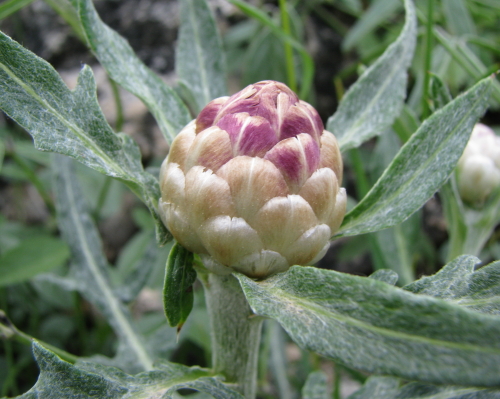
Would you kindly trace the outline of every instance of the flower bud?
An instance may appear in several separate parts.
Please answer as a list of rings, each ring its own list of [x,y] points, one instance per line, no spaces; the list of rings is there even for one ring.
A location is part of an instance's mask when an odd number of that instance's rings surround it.
[[[463,200],[474,205],[481,205],[488,197],[494,189],[500,187],[500,137],[496,136],[493,130],[487,126],[482,124],[476,124],[464,152],[457,165],[457,181],[459,193]]]
[[[211,272],[222,274],[236,270],[249,276],[261,278],[286,270],[292,265],[305,265],[317,262],[327,251],[330,238],[339,227],[345,214],[346,202],[345,188],[340,188],[342,177],[342,160],[336,138],[325,129],[316,109],[300,99],[284,84],[272,81],[264,81],[249,86],[230,97],[221,97],[210,102],[191,123],[182,130],[173,142],[167,159],[162,164],[160,178],[162,196],[159,203],[163,221],[180,244],[201,256],[206,266]]]

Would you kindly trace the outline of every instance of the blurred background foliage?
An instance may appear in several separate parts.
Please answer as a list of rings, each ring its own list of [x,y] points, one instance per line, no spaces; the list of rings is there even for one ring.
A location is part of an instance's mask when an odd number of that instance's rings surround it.
[[[116,335],[104,317],[76,291],[65,289],[56,281],[67,273],[71,260],[68,245],[60,238],[55,212],[49,154],[34,150],[30,136],[9,119],[0,114],[0,307],[23,335],[10,336],[7,319],[0,313],[0,397],[20,394],[31,388],[38,374],[27,335],[84,358],[99,354],[113,358],[117,348]],[[272,1],[210,0],[226,51],[231,93],[255,81],[271,79],[285,82],[318,109],[324,121],[333,113],[345,91],[398,35],[404,22],[403,3],[399,0],[287,0]],[[417,49],[409,74],[407,103],[390,130],[357,149],[344,153],[345,170],[344,181],[351,206],[369,190],[404,142],[436,107],[443,93],[452,97],[500,68],[500,3],[496,0],[415,0],[419,25]],[[76,164],[76,175],[93,219],[99,229],[112,283],[116,286],[126,286],[147,254],[152,265],[139,296],[128,304],[136,327],[147,340],[162,333],[161,355],[188,365],[210,366],[210,344],[207,318],[201,287],[195,286],[195,308],[179,335],[167,327],[160,300],[165,263],[170,246],[158,249],[154,243],[154,227],[148,211],[123,184]],[[71,88],[82,64],[92,65],[98,84],[99,100],[112,127],[131,135],[140,145],[144,165],[156,171],[169,149],[142,103],[110,80],[85,46],[74,11],[66,0],[4,0],[0,5],[0,29],[49,62],[57,69]],[[411,282],[417,276],[434,273],[445,262],[449,234],[439,194],[402,225],[373,234],[336,240],[319,266],[365,276],[380,268],[389,268],[399,273],[399,286]],[[95,4],[104,21],[128,40],[142,60],[175,87],[175,47],[179,22],[178,3],[174,0],[95,0]],[[322,369],[327,374],[334,398],[348,397],[367,377],[297,348],[273,320],[265,323],[259,370],[260,398],[296,398],[311,371]],[[491,108],[482,120],[500,133],[500,85],[497,78],[491,99]],[[500,258],[500,231],[497,227],[479,256],[485,262]]]

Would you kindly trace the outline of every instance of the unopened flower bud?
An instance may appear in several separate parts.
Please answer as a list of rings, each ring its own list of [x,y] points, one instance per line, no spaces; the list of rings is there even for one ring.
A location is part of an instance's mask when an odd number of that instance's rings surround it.
[[[249,86],[230,97],[221,97],[210,102],[191,123],[182,130],[172,144],[169,155],[162,165],[160,179],[162,196],[159,205],[164,222],[179,243],[188,249],[200,255],[209,270],[216,273],[229,273],[234,270],[259,278],[287,270],[292,265],[307,265],[319,260],[328,248],[330,238],[339,227],[345,214],[346,202],[346,190],[340,187],[342,176],[342,160],[336,138],[325,129],[317,111],[309,104],[301,100],[284,84],[272,81],[264,81]]]
[[[457,180],[459,193],[463,200],[474,205],[481,205],[488,197],[494,189],[500,187],[500,137],[496,135],[492,129],[485,125],[481,124],[476,124],[471,135],[471,137],[457,166]]]

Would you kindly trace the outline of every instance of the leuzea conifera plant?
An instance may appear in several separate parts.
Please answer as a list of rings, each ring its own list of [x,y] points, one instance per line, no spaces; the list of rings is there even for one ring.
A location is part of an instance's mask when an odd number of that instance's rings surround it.
[[[192,285],[197,277],[203,283],[210,322],[212,361],[209,370],[169,363],[136,324],[125,304],[147,283],[131,274],[128,295],[117,296],[124,288],[113,283],[97,232],[68,160],[54,162],[56,202],[62,234],[75,256],[63,285],[68,289],[76,289],[106,317],[119,338],[118,356],[105,361],[122,370],[92,361],[81,362],[54,347],[34,342],[33,351],[40,368],[39,380],[22,398],[173,398],[181,387],[199,390],[218,399],[256,398],[257,363],[263,318],[275,319],[298,346],[355,369],[395,377],[396,387],[408,380],[421,382],[413,399],[429,398],[433,385],[467,385],[466,394],[487,394],[500,385],[499,261],[476,272],[477,257],[458,257],[437,274],[400,288],[393,286],[398,277],[389,270],[367,278],[309,266],[323,255],[331,237],[372,233],[399,224],[416,211],[447,181],[462,153],[475,123],[486,109],[493,78],[485,78],[430,116],[410,137],[369,192],[345,217],[346,195],[342,185],[342,160],[339,151],[354,148],[389,129],[404,104],[407,76],[417,37],[416,14],[412,0],[405,0],[406,20],[399,37],[347,92],[326,126],[338,139],[325,129],[315,110],[281,83],[269,81],[256,83],[229,97],[225,97],[224,52],[206,0],[179,0],[182,24],[176,61],[179,79],[201,110],[194,121],[179,96],[140,61],[126,41],[101,21],[90,0],[70,0],[86,42],[113,80],[137,96],[150,108],[168,142],[175,137],[159,178],[142,167],[140,151],[130,136],[114,132],[99,109],[92,69],[84,66],[75,90],[69,90],[51,66],[0,32],[0,107],[31,134],[38,149],[60,153],[127,184],[149,208],[156,222],[158,242],[165,245],[174,235],[176,241],[167,260],[164,289],[165,312],[169,325],[181,328],[193,305]],[[274,28],[272,19],[245,1],[230,0]],[[0,328],[11,336],[20,334],[1,317]],[[380,388],[367,384],[368,398]],[[312,378],[304,391],[315,391]]]
[[[271,81],[263,81],[249,86],[230,97],[221,97],[210,102],[191,123],[182,130],[173,142],[169,154],[161,168],[160,181],[162,196],[159,203],[163,220],[178,242],[191,251],[201,255],[204,264],[212,273],[229,274],[234,270],[251,277],[261,278],[287,270],[290,266],[314,264],[325,254],[332,236],[339,228],[346,210],[346,191],[340,187],[342,176],[342,160],[337,141],[333,134],[325,130],[317,111],[282,83]]]

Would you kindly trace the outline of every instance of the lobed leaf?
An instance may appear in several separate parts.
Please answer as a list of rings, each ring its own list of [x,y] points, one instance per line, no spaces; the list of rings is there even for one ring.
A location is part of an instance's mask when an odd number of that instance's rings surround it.
[[[183,388],[189,388],[210,394],[217,399],[244,399],[241,395],[227,387],[216,378],[212,377],[208,371],[195,367],[191,368],[181,365],[168,362],[164,362],[157,364],[154,370],[133,376],[127,374],[118,369],[93,363],[83,362],[73,365],[63,361],[35,341],[33,345],[33,352],[40,368],[40,375],[35,385],[26,393],[18,397],[18,399],[51,399],[55,398],[96,399],[108,398],[106,399],[134,398],[151,399],[155,398],[172,399],[175,392]]]
[[[420,208],[445,182],[453,170],[466,145],[475,123],[484,112],[488,104],[488,96],[493,78],[486,78],[433,114],[404,145],[384,173],[364,198],[346,215],[338,235],[347,236],[367,233],[380,230],[399,224]]]
[[[292,266],[287,272],[279,274],[261,282],[256,282],[240,274],[236,275],[255,314],[276,319],[299,346],[356,369],[430,383],[484,386],[500,386],[500,319],[469,310],[452,303],[424,295],[416,295],[377,280],[309,267]]]
[[[479,312],[496,315],[500,315],[500,261],[494,262],[475,271],[476,266],[480,264],[481,260],[473,256],[467,255],[463,255],[450,262],[434,275],[422,278],[412,283],[405,286],[404,289],[414,293],[428,295],[446,300]]]
[[[126,351],[133,360],[132,369],[137,367],[141,370],[149,370],[152,366],[152,360],[141,337],[134,327],[130,313],[115,294],[110,282],[108,270],[109,266],[102,249],[102,244],[96,227],[87,208],[83,195],[74,174],[74,167],[70,159],[58,155],[54,157],[53,167],[54,171],[54,188],[59,226],[63,237],[70,247],[72,254],[72,276],[77,284],[77,288],[88,301],[98,308],[113,328],[119,339],[122,351]]]
[[[180,13],[181,23],[179,34],[176,57],[176,71],[182,84],[189,89],[196,103],[196,115],[209,102],[215,98],[227,95],[225,64],[225,54],[222,47],[222,43],[212,14],[206,0],[186,0],[180,2]]]
[[[191,119],[189,112],[175,92],[152,71],[137,57],[127,41],[116,32],[103,23],[96,11],[91,0],[69,0],[78,11],[81,24],[89,46],[110,77],[127,90],[143,101],[157,121],[160,128],[169,144],[177,134]]]
[[[401,110],[406,94],[407,70],[412,60],[416,39],[416,23],[415,10],[412,0],[405,0],[406,14],[406,22],[402,31],[397,40],[387,48],[383,55],[371,66],[366,70],[356,83],[351,86],[341,101],[335,114],[328,119],[327,130],[333,133],[337,138],[342,151],[360,146],[364,142],[381,133],[391,125]]]
[[[67,155],[100,172],[123,181],[146,203],[156,221],[157,236],[161,244],[167,242],[171,237],[159,218],[156,209],[160,192],[157,180],[142,168],[140,151],[136,144],[130,137],[123,134],[115,134],[106,121],[97,101],[95,81],[91,69],[85,65],[79,75],[77,87],[73,90],[69,90],[55,70],[46,62],[0,32],[0,108],[32,135],[37,149]]]
[[[193,253],[184,248],[179,243],[175,243],[171,250],[167,261],[164,285],[163,290],[163,301],[165,314],[169,324],[172,327],[178,327],[179,330],[187,319],[193,307],[194,296],[192,287],[196,279],[197,274],[193,267],[194,257]]]

